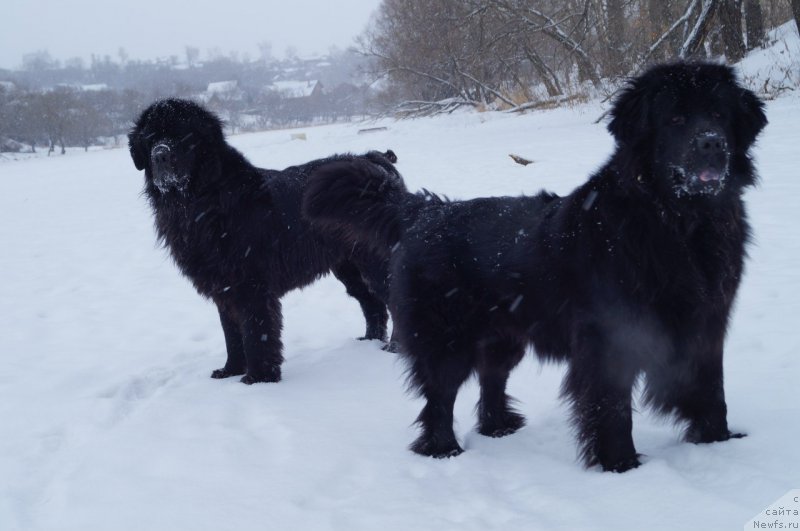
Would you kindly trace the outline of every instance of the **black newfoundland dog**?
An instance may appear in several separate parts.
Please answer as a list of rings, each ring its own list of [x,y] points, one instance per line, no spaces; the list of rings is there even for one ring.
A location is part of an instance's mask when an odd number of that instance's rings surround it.
[[[137,170],[145,170],[145,193],[153,209],[158,237],[164,242],[182,273],[190,279],[200,294],[213,300],[218,308],[227,348],[226,366],[211,373],[214,379],[244,374],[242,383],[275,382],[281,379],[282,347],[280,336],[282,327],[280,297],[290,290],[305,286],[331,271],[361,305],[367,322],[366,339],[386,340],[387,314],[385,303],[386,260],[375,253],[312,229],[300,215],[301,201],[308,174],[320,164],[333,161],[360,160],[376,174],[396,175],[394,152],[370,152],[362,156],[339,155],[279,171],[256,168],[226,142],[219,118],[195,103],[186,100],[170,99],[154,103],[141,114],[129,136],[130,152]]]
[[[767,122],[760,100],[738,84],[730,67],[714,64],[674,64],[655,67],[630,82],[614,103],[608,128],[618,143],[612,157],[588,181],[564,198],[544,192],[532,197],[501,197],[449,202],[428,193],[409,194],[401,183],[361,160],[335,162],[316,169],[307,188],[303,209],[318,225],[343,228],[352,240],[367,242],[392,260],[390,307],[401,348],[410,365],[410,384],[428,400],[418,419],[422,433],[410,448],[423,455],[446,457],[462,453],[453,431],[453,407],[458,388],[475,371],[481,385],[477,431],[492,438],[507,435],[522,427],[525,419],[510,407],[506,380],[529,344],[543,360],[565,360],[569,365],[562,392],[571,404],[583,462],[621,473],[640,464],[632,439],[631,394],[638,377],[643,376],[645,402],[662,414],[673,414],[686,425],[685,439],[702,444],[743,436],[728,431],[723,383],[723,348],[729,316],[741,277],[749,231],[741,194],[757,179],[747,151]]]

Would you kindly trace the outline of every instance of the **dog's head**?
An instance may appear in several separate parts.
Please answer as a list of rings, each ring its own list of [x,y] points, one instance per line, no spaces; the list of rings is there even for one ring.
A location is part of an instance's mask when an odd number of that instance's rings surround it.
[[[381,153],[387,160],[393,164],[395,164],[398,162],[398,158],[394,151],[390,149],[389,149],[385,152]]]
[[[214,171],[219,162],[217,151],[225,142],[220,120],[213,114],[194,102],[178,99],[168,99],[155,102],[142,112],[128,136],[131,156],[137,169],[144,170],[149,191],[165,194],[173,192],[183,193],[190,187],[192,180]]]
[[[384,152],[373,150],[368,152],[363,155],[364,158],[384,169],[388,175],[399,176],[399,174],[395,166],[398,160],[397,156],[393,150],[389,149]]]
[[[754,177],[748,153],[751,146],[767,122],[762,103],[753,93],[739,85],[731,68],[723,65],[704,63],[678,63],[657,66],[629,82],[614,103],[608,128],[617,141],[619,149],[628,151],[627,159],[636,161],[635,176],[678,196],[716,195],[727,188],[739,188],[752,184]]]

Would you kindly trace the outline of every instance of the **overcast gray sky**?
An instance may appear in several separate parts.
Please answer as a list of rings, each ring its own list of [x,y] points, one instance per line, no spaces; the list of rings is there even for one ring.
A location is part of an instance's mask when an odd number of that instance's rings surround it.
[[[209,49],[217,48],[226,55],[231,51],[246,52],[254,58],[258,57],[257,43],[271,41],[274,56],[282,57],[286,48],[293,45],[301,55],[326,52],[332,44],[343,48],[352,44],[353,38],[363,30],[381,0],[182,0],[2,0],[0,27],[0,68],[20,67],[24,53],[45,49],[55,58],[61,60],[79,56],[88,61],[90,54],[111,55],[116,61],[118,48],[123,47],[131,59],[150,59],[175,55],[184,58],[186,45],[198,47],[202,57],[206,57]]]

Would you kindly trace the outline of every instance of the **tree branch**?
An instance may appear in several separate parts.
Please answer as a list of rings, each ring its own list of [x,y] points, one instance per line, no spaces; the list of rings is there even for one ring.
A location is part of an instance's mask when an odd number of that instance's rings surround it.
[[[678,56],[682,59],[695,55],[708,32],[709,26],[714,15],[718,4],[718,0],[703,0],[703,4],[701,12],[694,26],[686,40],[682,46]]]

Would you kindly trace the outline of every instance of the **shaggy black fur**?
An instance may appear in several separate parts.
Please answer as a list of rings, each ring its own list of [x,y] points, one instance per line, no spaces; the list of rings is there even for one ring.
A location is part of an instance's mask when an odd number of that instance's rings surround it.
[[[301,198],[309,172],[325,162],[360,160],[378,174],[397,175],[392,162],[397,160],[394,152],[370,152],[364,155],[339,155],[279,171],[255,168],[225,140],[219,118],[191,101],[172,99],[156,102],[141,114],[129,136],[130,152],[137,170],[145,170],[145,193],[154,211],[156,231],[184,275],[188,277],[200,294],[213,300],[218,308],[227,348],[226,366],[211,373],[214,379],[244,374],[243,383],[280,381],[283,356],[281,338],[282,320],[280,298],[288,291],[305,286],[331,271],[361,305],[367,322],[366,339],[386,340],[386,260],[364,248],[312,229],[300,215]]]
[[[741,277],[749,232],[742,193],[756,178],[747,152],[766,122],[762,103],[749,91],[739,86],[730,67],[712,64],[675,64],[656,67],[630,82],[614,103],[608,128],[618,143],[612,158],[583,185],[563,198],[544,192],[532,197],[504,197],[448,202],[427,193],[409,194],[397,179],[390,179],[360,160],[324,164],[311,175],[303,208],[316,224],[343,228],[352,240],[366,241],[390,258],[392,278],[390,304],[397,336],[410,366],[410,384],[428,400],[418,419],[422,433],[412,446],[414,452],[439,457],[458,455],[462,451],[453,432],[453,406],[459,386],[475,371],[479,377],[478,432],[495,438],[512,433],[524,424],[524,418],[512,409],[505,389],[509,373],[531,343],[540,359],[566,361],[569,365],[562,392],[571,404],[583,462],[620,472],[640,465],[631,434],[631,392],[639,376],[643,376],[645,401],[661,414],[673,414],[686,425],[685,439],[701,444],[741,436],[728,431],[722,372],[723,345],[731,309]]]

